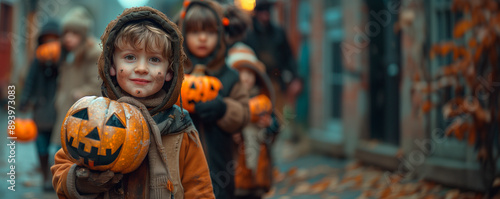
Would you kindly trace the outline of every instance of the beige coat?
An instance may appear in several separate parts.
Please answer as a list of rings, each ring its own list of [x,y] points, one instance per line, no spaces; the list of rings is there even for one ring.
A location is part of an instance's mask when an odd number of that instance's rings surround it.
[[[51,143],[61,146],[60,130],[68,109],[80,98],[84,96],[101,96],[100,87],[102,81],[99,79],[97,63],[101,52],[101,50],[95,39],[88,37],[84,44],[75,50],[77,55],[74,62],[70,63],[63,61],[59,70],[59,74],[58,87],[56,91],[55,105],[56,111],[56,121],[51,138]]]

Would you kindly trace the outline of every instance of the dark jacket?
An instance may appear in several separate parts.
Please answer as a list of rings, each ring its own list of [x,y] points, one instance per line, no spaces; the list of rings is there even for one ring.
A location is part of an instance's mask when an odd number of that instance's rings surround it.
[[[186,13],[193,6],[197,5],[207,7],[213,10],[217,13],[218,20],[219,40],[216,49],[207,58],[199,59],[191,54],[184,43],[187,55],[190,61],[185,67],[185,72],[190,74],[196,64],[202,64],[207,66],[206,75],[215,77],[219,79],[223,86],[219,93],[227,107],[225,113],[220,119],[213,123],[203,123],[196,113],[191,115],[195,125],[200,133],[200,138],[204,147],[210,171],[215,196],[219,199],[234,198],[234,172],[233,152],[232,134],[240,131],[249,122],[248,97],[248,93],[241,89],[241,85],[238,72],[230,68],[225,64],[226,52],[226,47],[224,39],[224,34],[221,20],[222,16],[222,10],[219,4],[212,1],[191,1],[185,11]],[[185,36],[186,35],[183,18],[179,19],[179,25]]]
[[[31,64],[28,74],[25,80],[24,86],[20,102],[20,109],[25,111],[28,106],[33,106],[33,118],[39,131],[51,131],[55,123],[56,113],[54,105],[55,95],[57,84],[57,80],[59,63],[53,63],[51,62],[43,63],[39,60],[36,57]],[[42,45],[42,37],[49,34],[59,35],[59,25],[54,21],[50,21],[45,25],[43,26],[39,37],[38,38],[38,45]]]
[[[263,62],[266,67],[266,71],[271,79],[279,82],[283,91],[287,85],[292,79],[297,77],[296,64],[284,30],[280,27],[272,23],[267,27],[264,26],[254,18],[253,21],[253,30],[249,32],[243,42],[252,48],[256,53],[259,60]],[[287,73],[292,76],[288,79],[283,75]]]

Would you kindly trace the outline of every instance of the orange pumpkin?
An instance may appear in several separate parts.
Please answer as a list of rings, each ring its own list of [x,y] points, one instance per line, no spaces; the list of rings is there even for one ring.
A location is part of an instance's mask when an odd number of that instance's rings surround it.
[[[187,74],[184,76],[184,80],[181,87],[182,105],[184,109],[191,113],[195,112],[194,108],[196,103],[209,101],[215,99],[218,95],[219,90],[222,88],[222,84],[218,78],[209,76],[205,76],[205,65],[196,65],[195,69],[191,74]],[[176,104],[180,106],[180,97]]]
[[[17,137],[17,140],[21,142],[27,142],[34,141],[36,138],[38,133],[36,124],[35,123],[32,119],[28,119],[16,118],[14,121],[14,125],[15,127],[13,136],[9,134],[10,137]]]
[[[36,51],[36,55],[37,59],[43,62],[47,62],[49,61],[53,63],[54,63],[58,62],[60,57],[61,51],[61,46],[59,42],[58,41],[54,41],[52,42],[46,43],[39,46]]]
[[[257,122],[262,115],[266,114],[270,114],[272,111],[272,104],[270,100],[266,95],[262,94],[261,94],[254,97],[249,100],[249,105],[251,118],[251,122]]]
[[[103,171],[108,170],[121,173],[128,173],[133,171],[138,168],[146,156],[148,152],[150,141],[150,136],[148,126],[140,111],[135,107],[126,103],[122,103],[102,97],[89,96],[80,99],[68,111],[61,129],[61,141],[63,149],[70,159],[78,165],[86,167],[90,169]]]

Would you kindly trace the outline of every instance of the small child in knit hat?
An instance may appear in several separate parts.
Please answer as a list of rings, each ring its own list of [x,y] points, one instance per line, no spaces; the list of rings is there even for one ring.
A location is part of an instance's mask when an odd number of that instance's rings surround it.
[[[250,93],[249,107],[250,107],[251,122],[244,128],[239,136],[234,136],[235,141],[238,145],[238,159],[237,166],[239,173],[235,176],[236,196],[244,198],[248,197],[259,198],[270,190],[272,179],[272,168],[270,152],[270,148],[273,141],[279,130],[279,122],[273,110],[274,104],[274,91],[270,79],[266,74],[264,64],[257,59],[253,50],[245,44],[238,42],[229,50],[227,61],[228,65],[239,71],[240,79],[244,88]]]

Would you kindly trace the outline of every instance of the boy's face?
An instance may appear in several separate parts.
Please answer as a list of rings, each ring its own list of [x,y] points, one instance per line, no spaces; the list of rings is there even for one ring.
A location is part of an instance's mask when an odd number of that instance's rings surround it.
[[[169,81],[173,78],[171,73],[167,73],[169,64],[167,59],[163,56],[161,52],[155,53],[146,51],[144,47],[136,49],[129,46],[123,49],[117,48],[116,47],[113,58],[114,62],[114,66],[110,68],[110,76],[116,76],[119,86],[125,91],[135,97],[139,97],[139,98],[151,96],[161,90],[165,81]]]
[[[192,54],[199,58],[203,58],[208,56],[215,49],[217,42],[217,32],[209,31],[191,31],[186,34],[186,41],[188,49]]]
[[[255,83],[255,74],[250,69],[244,68],[242,68],[239,70],[240,80],[242,83],[243,88],[249,91],[254,87]]]

